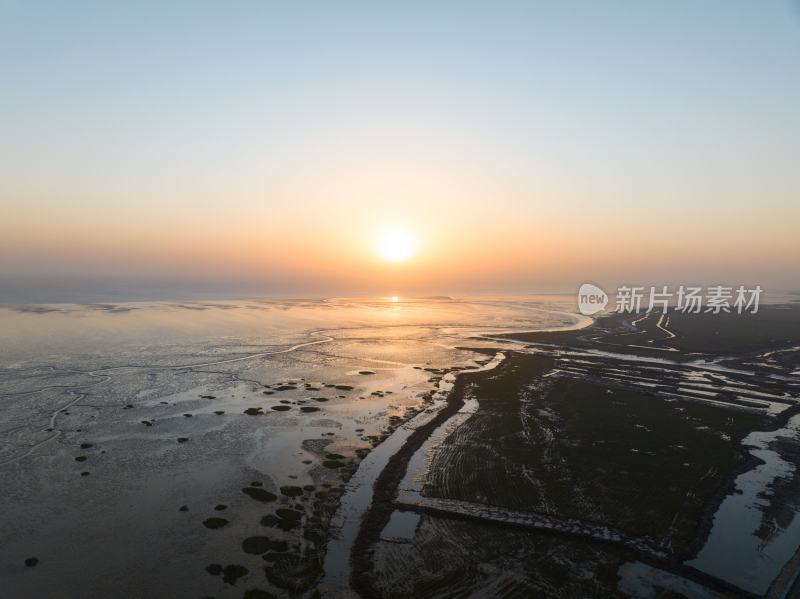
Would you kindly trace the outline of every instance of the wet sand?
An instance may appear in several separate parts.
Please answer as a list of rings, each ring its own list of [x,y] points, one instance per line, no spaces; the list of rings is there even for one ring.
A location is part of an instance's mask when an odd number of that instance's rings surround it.
[[[776,346],[771,335],[748,335],[742,351],[728,335],[731,352],[702,351],[700,336],[689,341],[671,328],[672,319],[605,317],[588,327],[563,304],[521,300],[459,301],[440,299],[393,305],[374,301],[272,302],[62,308],[6,311],[0,382],[4,411],[0,452],[1,513],[11,541],[0,548],[0,580],[19,597],[154,596],[310,596],[319,591],[325,596],[437,596],[445,592],[571,596],[584,593],[656,592],[642,581],[651,576],[678,592],[683,588],[713,596],[749,596],[725,570],[694,567],[691,561],[707,543],[717,513],[739,477],[760,465],[741,440],[754,431],[778,431],[798,412],[795,349],[789,336]],[[761,524],[775,518],[780,530],[758,532],[785,540],[795,521],[791,498],[795,480],[788,471],[768,485],[775,499],[762,507]],[[647,483],[643,466],[657,456],[659,477]],[[787,463],[795,459],[788,444],[768,444]],[[628,501],[649,489],[656,499]],[[689,355],[678,344],[693,343]]]
[[[765,554],[742,551],[743,563],[710,569],[688,560],[702,548],[714,552],[706,540],[725,500],[739,474],[759,467],[744,440],[751,431],[778,430],[797,413],[800,382],[774,368],[759,367],[776,349],[768,343],[754,349],[747,338],[743,351],[733,344],[729,356],[707,353],[661,358],[647,340],[662,342],[678,338],[663,333],[668,321],[655,319],[634,347],[618,344],[619,329],[632,326],[623,318],[611,316],[582,331],[510,335],[519,349],[505,348],[514,361],[556,356],[540,380],[527,365],[516,375],[491,372],[461,375],[451,398],[450,419],[414,445],[416,453],[402,457],[408,469],[379,478],[375,494],[383,499],[370,510],[354,552],[354,581],[363,596],[400,596],[393,589],[421,596],[504,588],[504,592],[567,596],[588,592],[657,597],[657,588],[645,584],[640,572],[650,567],[648,577],[677,592],[710,597],[755,596],[740,577]],[[631,459],[608,453],[606,465],[625,474],[619,481],[605,473],[605,482],[584,496],[588,501],[571,511],[566,496],[542,503],[538,498],[550,483],[541,477],[550,458],[535,458],[537,440],[516,459],[504,439],[517,426],[511,420],[559,387],[561,400],[549,407],[540,406],[527,425],[547,423],[565,401],[574,402],[578,383],[600,396],[585,406],[622,402],[637,434],[600,432],[594,441],[590,429],[583,430],[569,443],[623,443]],[[532,544],[542,533],[553,537],[545,552],[559,561],[532,570],[522,557],[512,558],[505,547],[490,557],[468,540],[470,528],[481,529],[480,545],[492,545],[513,534],[510,530],[534,529]],[[653,430],[665,429],[670,412],[681,416],[671,425],[685,430],[667,433],[665,442],[684,441],[672,458],[654,443]],[[775,495],[766,510],[789,509],[779,539],[791,538],[797,511],[785,495]],[[645,466],[648,453],[658,457],[658,483],[653,487],[624,472]],[[560,547],[575,546],[575,536],[586,539],[578,545],[588,552],[583,563],[558,557]],[[519,483],[531,478],[538,486],[518,490],[512,465],[515,459],[530,470]],[[592,452],[601,459],[605,451],[597,446],[573,465],[592,469]],[[772,580],[800,542],[797,538],[766,580]],[[561,456],[554,484],[574,467]],[[600,510],[590,505],[609,491],[617,497]],[[597,351],[605,336],[611,337],[616,351]],[[646,489],[659,499],[628,501]],[[604,579],[600,572],[617,569],[622,579]],[[450,551],[451,561],[440,561],[431,551]],[[594,429],[608,416],[598,412],[591,420]],[[567,483],[573,496],[581,491],[576,479]],[[552,430],[556,440],[571,436],[566,430]],[[661,509],[665,528],[652,528]],[[685,484],[687,489],[673,493],[664,486]],[[499,412],[504,397],[511,412]],[[696,481],[687,466],[696,461]],[[608,543],[621,545],[619,553],[608,547]],[[514,584],[503,576],[514,572]],[[656,419],[645,425],[641,417]],[[717,451],[708,446],[716,438]],[[433,544],[434,529],[440,538]]]
[[[17,597],[193,596],[240,597],[245,591],[301,594],[313,591],[321,577],[329,526],[349,482],[364,459],[404,423],[432,405],[442,377],[434,372],[472,364],[480,354],[456,348],[482,320],[507,322],[510,329],[559,326],[576,320],[502,302],[408,301],[399,305],[351,300],[330,302],[257,302],[184,305],[166,304],[130,304],[114,310],[62,305],[45,310],[6,310],[3,314],[0,390],[4,404],[0,471],[2,524],[9,540],[0,547],[0,580]]]

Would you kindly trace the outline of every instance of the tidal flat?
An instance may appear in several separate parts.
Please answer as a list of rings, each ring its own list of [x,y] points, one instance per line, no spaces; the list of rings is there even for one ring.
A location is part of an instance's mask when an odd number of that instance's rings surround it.
[[[0,418],[0,528],[0,586],[10,597],[241,597],[247,590],[281,596],[314,593],[324,576],[323,563],[332,520],[348,484],[364,458],[413,417],[433,408],[443,372],[477,366],[482,354],[458,348],[467,337],[482,331],[525,330],[576,325],[580,318],[565,312],[555,297],[522,300],[405,299],[397,303],[382,300],[270,301],[11,306],[0,309],[0,394],[4,406]]]
[[[448,596],[635,597],[794,597],[800,541],[797,513],[800,378],[797,371],[800,305],[768,305],[744,324],[730,315],[603,315],[593,321],[573,313],[569,296],[512,298],[215,302],[16,306],[0,309],[1,487],[0,582],[11,597],[443,597]]]
[[[447,596],[451,595],[573,597],[798,597],[797,432],[799,381],[794,374],[799,330],[794,326],[800,305],[770,306],[744,324],[733,315],[606,315],[583,330],[522,333],[493,337],[516,343],[502,347],[504,358],[491,372],[461,374],[453,401],[462,406],[409,461],[408,473],[397,487],[396,510],[384,532],[374,532],[360,554],[364,596]],[[398,535],[399,514],[416,513],[419,517]]]

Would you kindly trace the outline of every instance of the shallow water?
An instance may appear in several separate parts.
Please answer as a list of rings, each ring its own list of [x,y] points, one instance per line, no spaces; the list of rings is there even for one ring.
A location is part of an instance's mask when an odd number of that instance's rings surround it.
[[[764,517],[764,511],[773,499],[771,486],[777,479],[795,476],[795,466],[782,458],[778,452],[770,448],[770,443],[782,436],[797,440],[800,431],[800,415],[792,417],[786,426],[776,431],[750,433],[742,442],[750,449],[750,453],[764,462],[737,477],[735,483],[735,491],[724,499],[714,517],[713,527],[705,544],[696,558],[687,564],[755,593],[763,594],[800,545],[800,519],[795,512],[787,526],[778,526],[767,539],[756,535]]]
[[[372,449],[374,439],[428,404],[440,385],[426,369],[473,365],[477,354],[457,347],[482,345],[466,338],[480,331],[534,330],[574,325],[580,318],[569,315],[561,297],[442,300],[404,300],[396,304],[381,300],[265,301],[33,306],[0,308],[0,482],[0,526],[5,533],[0,549],[0,580],[14,597],[145,596],[194,596],[240,597],[243,589],[266,586],[261,557],[242,553],[242,539],[264,533],[294,537],[259,525],[260,518],[280,506],[307,510],[306,496],[296,499],[281,495],[280,488],[288,485],[338,489],[346,483],[343,472],[359,464],[358,452],[370,450],[362,467],[392,451],[394,441]],[[251,571],[235,588],[204,572],[208,563],[239,564]],[[240,491],[255,481],[280,497],[274,504],[262,505]],[[229,524],[213,531],[202,525],[208,517],[223,517]],[[328,454],[342,455],[343,469],[323,465]],[[346,485],[351,493],[370,468],[363,468]],[[36,568],[25,568],[22,560],[34,556],[41,560]],[[346,579],[347,559],[339,564],[339,579]]]
[[[350,593],[348,560],[361,523],[372,501],[374,484],[391,457],[400,449],[416,428],[430,421],[445,404],[446,398],[454,383],[455,373],[448,373],[442,379],[433,397],[432,405],[396,430],[360,464],[358,471],[348,484],[332,524],[332,536],[329,542],[324,568],[325,574],[321,588],[328,594],[334,596],[346,596]],[[441,430],[454,424],[462,410],[437,428],[410,460],[405,477],[400,486],[401,497],[408,493],[409,480],[416,480],[425,475],[422,462],[431,451],[432,443],[440,442],[444,435]],[[410,517],[396,511],[384,533],[394,535]],[[502,358],[496,358],[481,366],[474,363],[468,364],[472,373],[494,368]],[[478,403],[471,399],[471,404]]]

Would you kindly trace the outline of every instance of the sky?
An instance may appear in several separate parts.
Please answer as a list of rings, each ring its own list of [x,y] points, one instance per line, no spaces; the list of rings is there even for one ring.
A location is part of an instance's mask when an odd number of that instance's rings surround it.
[[[49,2],[0,0],[0,301],[53,301],[86,293],[140,296],[189,293],[294,296],[436,293],[522,293],[572,290],[585,280],[611,284],[756,284],[783,290],[800,288],[800,7],[789,0],[673,2],[190,2]],[[399,236],[413,247],[407,260],[392,263],[381,254],[381,243]]]

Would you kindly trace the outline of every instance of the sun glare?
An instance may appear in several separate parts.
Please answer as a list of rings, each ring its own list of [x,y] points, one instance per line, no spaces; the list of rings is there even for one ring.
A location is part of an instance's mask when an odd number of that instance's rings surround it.
[[[392,262],[402,262],[407,260],[413,256],[417,248],[418,243],[415,236],[406,231],[394,229],[382,232],[376,236],[375,243],[378,254],[387,261]]]

